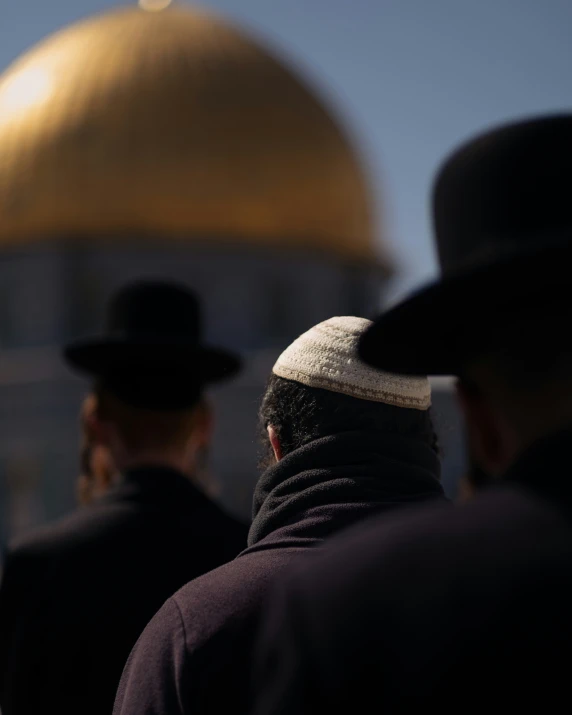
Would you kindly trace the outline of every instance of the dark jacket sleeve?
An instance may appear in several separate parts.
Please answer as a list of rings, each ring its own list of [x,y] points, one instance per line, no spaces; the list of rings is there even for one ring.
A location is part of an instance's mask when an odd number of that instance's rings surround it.
[[[179,609],[175,601],[170,598],[151,621],[137,642],[128,660],[121,679],[114,707],[114,715],[180,715],[189,712],[180,687],[186,668],[186,648],[184,627]]]

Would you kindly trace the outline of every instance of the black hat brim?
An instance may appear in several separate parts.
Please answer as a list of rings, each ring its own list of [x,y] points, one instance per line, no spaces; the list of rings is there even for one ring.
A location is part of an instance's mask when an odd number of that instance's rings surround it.
[[[66,346],[64,350],[64,357],[71,367],[90,376],[103,378],[126,370],[146,373],[169,370],[190,375],[201,384],[212,384],[232,378],[238,374],[242,366],[242,360],[236,355],[223,349],[207,346],[199,346],[177,341],[156,343],[158,342],[102,338],[77,341]]]
[[[378,318],[360,340],[359,349],[360,358],[369,365],[385,371],[413,375],[460,375],[469,359],[491,346],[510,320],[525,318],[533,313],[559,312],[566,317],[572,315],[572,237],[560,245],[531,251],[518,257],[510,256],[459,271],[425,287]]]

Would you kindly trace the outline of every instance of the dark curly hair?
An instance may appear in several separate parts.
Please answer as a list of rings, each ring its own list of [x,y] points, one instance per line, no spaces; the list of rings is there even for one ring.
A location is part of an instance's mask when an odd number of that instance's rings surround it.
[[[352,430],[376,432],[414,436],[424,441],[439,455],[440,450],[430,411],[403,408],[372,401],[365,400],[318,388],[309,387],[297,382],[285,379],[272,374],[268,382],[259,411],[260,436],[262,444],[261,468],[272,464],[273,456],[267,433],[267,426],[272,425],[276,431],[284,454],[289,453],[309,442],[322,437]]]

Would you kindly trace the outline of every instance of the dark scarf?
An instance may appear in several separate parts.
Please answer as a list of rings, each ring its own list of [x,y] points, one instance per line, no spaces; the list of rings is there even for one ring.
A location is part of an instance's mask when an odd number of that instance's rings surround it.
[[[255,490],[253,508],[253,520],[248,541],[250,547],[280,528],[303,521],[307,530],[322,538],[372,513],[432,498],[445,498],[440,481],[440,461],[430,446],[415,438],[398,435],[386,435],[370,432],[346,432],[313,441],[287,455],[262,475]]]

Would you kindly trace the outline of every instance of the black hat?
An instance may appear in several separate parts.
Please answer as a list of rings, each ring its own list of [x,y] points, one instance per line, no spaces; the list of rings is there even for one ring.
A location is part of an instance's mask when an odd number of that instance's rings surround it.
[[[433,195],[433,219],[442,277],[381,316],[363,337],[359,348],[360,356],[368,363],[383,370],[412,374],[459,374],[467,359],[492,342],[508,321],[523,318],[535,310],[541,315],[550,308],[571,315],[572,294],[572,115],[565,114],[510,124],[478,137],[460,148],[444,164],[436,178]]]
[[[225,350],[202,345],[202,329],[199,300],[193,292],[184,286],[160,281],[141,281],[124,287],[112,298],[108,311],[106,333],[102,336],[76,341],[65,347],[64,356],[71,366],[94,377],[109,388],[119,397],[136,406],[159,409],[175,409],[189,406],[194,403],[205,385],[230,378],[240,370],[240,358]]]

